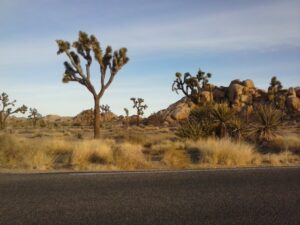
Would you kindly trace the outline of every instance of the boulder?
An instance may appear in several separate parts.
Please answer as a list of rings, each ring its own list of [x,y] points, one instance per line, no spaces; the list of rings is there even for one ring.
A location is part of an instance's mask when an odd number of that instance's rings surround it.
[[[241,85],[236,83],[231,82],[231,83],[228,89],[228,99],[231,104],[238,104],[240,100],[239,99],[242,94],[243,94],[244,86]]]
[[[296,87],[295,89],[296,95],[299,99],[300,97],[300,87]]]
[[[213,93],[212,93],[209,91],[202,91],[200,95],[200,101],[203,103],[209,103],[213,101]]]
[[[297,97],[296,92],[294,88],[290,87],[288,90],[287,96],[288,95],[290,97]]]
[[[252,95],[248,94],[249,95],[244,94],[240,96],[240,101],[243,103],[245,103],[249,105],[250,104],[252,104],[252,98],[253,100]]]
[[[225,100],[225,92],[219,88],[215,88],[213,92],[213,98],[215,102],[224,102]]]
[[[286,101],[287,106],[290,111],[296,112],[300,112],[300,98],[292,96],[289,96]]]
[[[242,82],[243,86],[244,86],[250,89],[255,89],[255,86],[253,81],[249,79],[245,80]]]
[[[232,81],[231,82],[229,86],[233,84],[236,84],[243,85],[243,82],[241,80],[237,79],[236,79]]]
[[[155,113],[150,116],[146,119],[147,124],[152,124],[152,122],[157,121],[161,121],[162,125],[165,122],[169,123],[167,124],[172,124],[178,121],[186,119],[189,115],[191,111],[191,110],[195,108],[195,104],[191,102],[188,98],[185,97],[180,100],[170,105],[167,109],[161,110]]]

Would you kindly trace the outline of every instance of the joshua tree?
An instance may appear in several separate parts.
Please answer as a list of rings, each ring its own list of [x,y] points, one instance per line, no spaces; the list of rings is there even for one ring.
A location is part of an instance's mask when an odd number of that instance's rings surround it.
[[[144,110],[147,109],[148,106],[146,104],[142,104],[144,103],[144,99],[140,98],[132,98],[129,100],[133,101],[133,108],[136,108],[137,112],[137,124],[139,127],[140,119],[140,115],[141,117],[144,113]]]
[[[279,91],[283,88],[281,83],[277,78],[276,76],[273,76],[271,79],[270,85],[268,89],[268,97],[269,101],[271,101],[275,107],[276,102],[275,104],[275,102]]]
[[[107,113],[110,112],[110,106],[108,105],[101,105],[100,108],[103,113]]]
[[[125,114],[125,120],[126,126],[128,126],[129,120],[129,110],[126,108],[124,108]]]
[[[27,107],[24,105],[15,109],[12,108],[15,107],[16,100],[12,101],[9,100],[9,96],[5,93],[3,92],[0,96],[0,129],[4,129],[6,124],[6,121],[9,116],[17,113],[21,113],[23,114],[27,111]]]
[[[35,126],[36,128],[37,121],[42,118],[42,115],[38,112],[36,108],[30,108],[29,110],[29,114],[28,118],[31,120],[32,120],[34,128]]]
[[[189,73],[188,72],[183,75],[182,74],[178,72],[175,74],[176,78],[172,86],[172,91],[175,91],[178,95],[178,90],[181,90],[185,96],[189,98],[194,103],[198,105],[201,103],[201,92],[202,92],[204,88],[208,83],[209,77],[210,79],[212,75],[210,73],[206,73],[202,71],[201,72],[200,68],[196,76],[193,76]]]
[[[129,110],[126,108],[124,108],[126,118],[127,117],[129,116]]]
[[[100,101],[103,96],[105,92],[113,81],[116,75],[126,63],[128,63],[129,59],[127,56],[127,48],[122,48],[113,52],[111,46],[107,46],[104,55],[99,42],[94,35],[88,35],[87,33],[80,31],[79,34],[78,40],[73,43],[72,46],[77,52],[71,51],[71,46],[69,42],[62,40],[57,40],[58,48],[59,48],[57,54],[65,53],[69,60],[69,62],[64,62],[65,70],[63,77],[63,82],[66,83],[70,81],[74,81],[86,87],[89,92],[93,95],[94,103],[94,138],[100,138]],[[92,52],[94,55],[95,61],[99,63],[100,69],[100,90],[97,92],[94,86],[91,81],[90,69],[92,62]],[[82,58],[85,62],[85,68],[83,69],[80,62]],[[108,71],[109,77],[106,76]]]

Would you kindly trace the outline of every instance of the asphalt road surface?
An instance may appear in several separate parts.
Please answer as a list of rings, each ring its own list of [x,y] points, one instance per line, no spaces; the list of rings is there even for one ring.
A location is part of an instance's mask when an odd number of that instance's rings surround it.
[[[202,170],[198,171],[115,173],[68,173],[46,174],[0,174],[0,225],[56,225],[60,224],[69,225],[87,225],[91,224],[108,225],[196,225],[228,224],[232,225],[236,224],[241,225],[249,224],[254,225],[277,225],[300,224],[300,168],[267,168],[263,169]]]

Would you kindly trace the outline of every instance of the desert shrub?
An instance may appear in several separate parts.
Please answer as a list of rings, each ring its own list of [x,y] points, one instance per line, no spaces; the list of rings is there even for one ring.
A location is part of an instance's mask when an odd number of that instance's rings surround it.
[[[191,163],[189,158],[185,151],[176,149],[172,149],[165,152],[163,157],[162,161],[167,167],[172,168],[187,168],[190,164]]]
[[[282,116],[283,116],[282,112],[269,105],[264,105],[260,104],[255,107],[255,111],[256,121],[251,127],[251,131],[250,131],[258,142],[270,141],[275,138],[278,133],[279,129],[282,125]]]
[[[186,120],[181,122],[180,122],[179,126],[175,134],[179,137],[184,139],[188,139],[197,140],[202,137],[203,137],[203,129],[202,125],[195,120],[190,118]]]
[[[188,119],[180,123],[179,127],[176,134],[182,138],[196,140],[200,138],[205,138],[215,136],[222,138],[229,136],[239,137],[242,133],[241,123],[239,124],[236,122],[237,118],[234,110],[230,108],[227,104],[216,104],[212,106],[209,105],[198,107],[192,111]]]
[[[233,139],[237,141],[241,141],[243,139],[248,136],[248,132],[247,125],[240,117],[236,116],[234,116],[231,120],[228,128],[229,134],[229,136]]]
[[[197,109],[192,110],[188,118],[180,123],[178,128],[176,132],[176,135],[181,138],[186,139],[198,140],[200,138],[207,137],[213,135],[214,128],[212,122],[211,118],[210,107],[208,106],[203,106],[199,107],[195,108]]]
[[[122,169],[139,169],[148,168],[150,165],[146,160],[144,155],[142,151],[143,149],[141,145],[129,143],[122,143],[124,144],[117,145],[114,151],[114,156],[117,167],[118,167]]]
[[[90,141],[86,141],[78,142],[75,146],[72,157],[72,164],[77,168],[83,169],[88,168],[89,168],[90,164],[108,164],[113,163],[113,154],[112,147],[114,143],[113,141],[109,140],[103,141],[105,140],[88,140]]]
[[[299,136],[295,135],[287,135],[281,136],[283,135],[279,135],[277,136],[267,143],[267,147],[270,152],[279,152],[288,151],[296,154],[300,154],[300,140]]]
[[[229,134],[229,128],[232,124],[232,120],[235,116],[235,114],[234,110],[229,107],[228,104],[224,103],[225,104],[217,104],[212,107],[211,107],[210,111],[212,119],[211,123],[212,122],[216,136],[220,137],[221,138],[227,137]]]
[[[254,164],[258,163],[258,155],[255,151],[255,148],[251,145],[245,143],[239,142],[239,143],[231,141],[230,139],[218,139],[211,138],[207,139],[200,139],[195,142],[187,142],[186,147],[186,151],[199,151],[199,163],[211,165],[216,165],[233,166],[237,165],[241,166]]]
[[[184,148],[184,143],[182,142],[176,141],[164,140],[166,141],[159,142],[153,145],[152,145],[151,149],[151,153],[154,154],[163,154],[168,151],[177,150],[183,150]]]
[[[0,136],[0,168],[1,166],[10,167],[17,167],[17,163],[18,164],[23,161],[22,146],[20,142],[14,137],[11,135],[6,134]]]
[[[300,156],[298,156],[290,152],[282,152],[280,153],[275,153],[277,154],[271,153],[261,155],[262,164],[275,165],[273,166],[280,165],[288,165],[286,164],[295,165],[299,165],[300,163]]]

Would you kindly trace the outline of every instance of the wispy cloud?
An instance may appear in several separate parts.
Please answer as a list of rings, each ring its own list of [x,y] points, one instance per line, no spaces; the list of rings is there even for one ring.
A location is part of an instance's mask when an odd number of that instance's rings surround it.
[[[128,26],[107,28],[100,29],[93,24],[88,30],[92,33],[96,33],[104,43],[112,44],[115,48],[124,46],[128,47],[132,55],[141,57],[151,53],[168,54],[181,53],[182,51],[207,52],[226,52],[252,50],[264,51],[282,47],[300,47],[300,1],[294,1],[286,2],[284,1],[249,7],[238,11],[227,10],[222,12],[213,12],[203,15],[187,15],[186,18],[179,18],[158,23],[149,21],[144,21],[128,24]],[[78,34],[64,33],[60,35],[56,32],[50,36],[46,37],[41,34],[33,39],[24,39],[4,41],[0,42],[0,66],[15,64],[42,63],[58,60],[55,54],[56,49],[55,39],[62,37],[68,40],[74,40]]]

